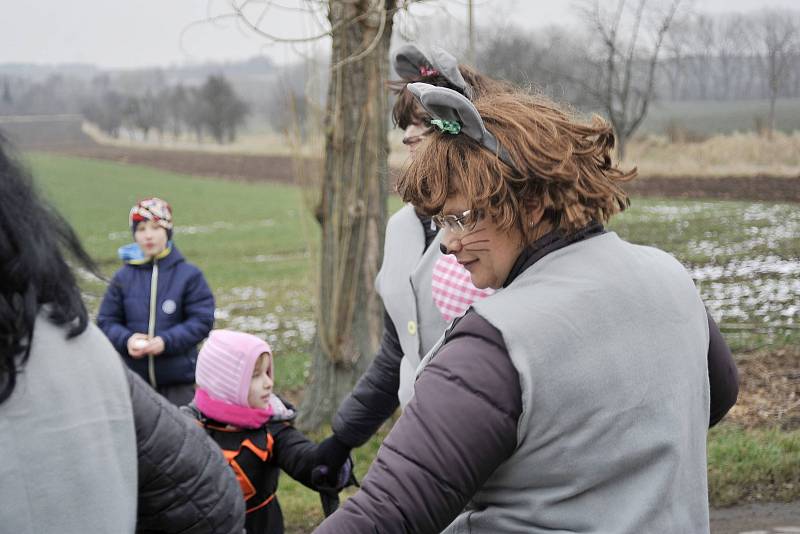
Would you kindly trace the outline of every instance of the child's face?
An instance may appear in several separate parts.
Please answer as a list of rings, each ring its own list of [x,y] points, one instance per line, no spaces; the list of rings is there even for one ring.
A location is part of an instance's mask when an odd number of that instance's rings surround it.
[[[134,235],[134,239],[141,249],[144,255],[149,258],[156,256],[165,250],[168,240],[167,231],[155,222],[150,220],[138,222]]]
[[[250,385],[248,397],[248,403],[251,408],[263,409],[266,408],[269,402],[269,398],[272,393],[273,381],[270,372],[271,355],[268,353],[262,353],[256,363]]]

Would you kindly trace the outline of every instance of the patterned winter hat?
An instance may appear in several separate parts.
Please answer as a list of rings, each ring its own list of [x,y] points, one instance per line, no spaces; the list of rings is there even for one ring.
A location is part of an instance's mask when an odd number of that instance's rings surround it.
[[[170,204],[164,200],[156,197],[151,197],[142,200],[132,207],[129,214],[129,224],[134,234],[138,223],[147,220],[153,221],[166,230],[169,237],[171,238],[173,225],[172,220],[172,210]]]
[[[258,358],[262,353],[272,354],[269,344],[257,337],[249,334],[227,330],[213,330],[199,353],[195,373],[197,385],[208,393],[213,399],[248,408],[248,395],[253,372]],[[272,359],[270,355],[269,375],[274,378]]]
[[[434,265],[432,279],[432,299],[439,309],[445,321],[449,322],[453,319],[464,314],[473,303],[494,293],[492,288],[482,289],[476,288],[472,283],[470,274],[452,255],[446,254],[440,257]]]

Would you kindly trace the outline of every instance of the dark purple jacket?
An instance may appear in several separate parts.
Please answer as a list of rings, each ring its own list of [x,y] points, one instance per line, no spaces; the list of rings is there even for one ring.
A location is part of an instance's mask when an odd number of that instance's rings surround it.
[[[164,340],[165,352],[154,358],[157,385],[193,384],[197,354],[197,345],[208,335],[214,324],[214,298],[202,272],[195,266],[185,261],[179,250],[174,246],[169,254],[157,262],[159,270],[156,297],[156,307],[155,334]],[[148,358],[135,359],[128,356],[127,341],[134,332],[147,333],[150,312],[151,282],[153,262],[143,264],[126,264],[116,272],[105,294],[98,313],[97,323],[130,368],[148,382]]]

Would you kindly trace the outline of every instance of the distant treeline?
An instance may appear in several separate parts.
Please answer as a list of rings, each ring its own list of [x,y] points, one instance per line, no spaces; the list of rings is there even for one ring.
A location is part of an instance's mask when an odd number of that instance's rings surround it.
[[[200,142],[206,132],[219,144],[235,141],[237,130],[244,122],[249,110],[248,105],[238,97],[231,85],[223,76],[210,76],[201,87],[185,87],[181,85],[163,89],[155,93],[148,90],[141,96],[125,95],[112,89],[107,89],[99,97],[85,104],[81,110],[84,117],[112,137],[118,137],[121,129],[140,132],[146,141],[151,131],[162,138],[166,133],[177,139],[187,132],[192,132]]]
[[[232,140],[247,122],[261,129],[265,123],[279,130],[302,124],[308,106],[303,95],[314,91],[318,96],[325,89],[307,84],[307,68],[304,64],[277,68],[266,61],[253,59],[247,61],[222,65],[212,64],[190,68],[184,67],[119,71],[104,71],[85,65],[46,66],[26,65],[0,65],[0,115],[45,115],[80,114],[110,135],[163,136],[179,137],[190,134],[201,140],[208,137],[222,143]],[[315,72],[325,70],[314,65]]]
[[[89,66],[63,66],[63,70],[32,66],[0,65],[0,115],[17,115],[79,113],[114,137],[124,131],[138,135],[181,136],[190,133],[201,139],[207,135],[221,143],[233,139],[248,117],[259,129],[266,125],[277,131],[304,127],[307,114],[325,104],[327,69],[326,59],[311,60],[279,68],[261,57],[232,64],[104,72]],[[654,99],[672,102],[766,100],[800,98],[800,11],[771,12],[764,10],[746,14],[694,15],[675,20],[666,35],[655,68]],[[524,86],[533,85],[559,100],[568,101],[581,110],[603,110],[597,89],[602,84],[605,59],[596,34],[556,26],[534,31],[510,28],[484,27],[479,29],[474,63],[483,73]],[[632,67],[634,78],[646,76],[648,43],[637,42]],[[464,50],[451,50],[464,58]],[[437,21],[422,21],[436,27]]]
[[[108,77],[97,77],[88,86],[79,80],[54,74],[43,81],[27,84],[27,91],[14,92],[8,79],[3,81],[0,90],[0,115],[45,115],[69,113],[79,113],[105,133],[116,138],[123,130],[131,135],[139,133],[145,140],[153,133],[161,138],[167,134],[177,138],[187,133],[194,134],[199,142],[207,135],[219,143],[235,141],[238,130],[246,120],[249,110],[248,104],[241,99],[227,79],[220,75],[211,75],[199,87],[188,87],[181,84],[155,91],[147,87],[142,94],[131,94],[111,86]]]
[[[675,20],[666,36],[656,68],[655,93],[658,99],[670,101],[741,100],[800,97],[800,13],[795,11],[775,13],[764,10],[746,14],[696,15]],[[580,107],[594,107],[590,90],[603,68],[604,57],[594,49],[597,37],[555,26],[536,32],[514,28],[486,33],[489,37],[477,48],[476,61],[478,68],[487,74],[522,85],[533,85],[560,99],[567,100]],[[643,59],[642,70],[647,65]]]

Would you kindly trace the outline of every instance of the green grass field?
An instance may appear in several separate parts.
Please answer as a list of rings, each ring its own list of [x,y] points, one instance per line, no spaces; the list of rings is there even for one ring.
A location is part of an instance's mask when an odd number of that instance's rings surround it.
[[[240,329],[268,338],[276,352],[276,390],[295,393],[304,385],[309,365],[308,353],[314,330],[314,300],[317,230],[298,188],[268,184],[244,184],[172,174],[147,168],[31,153],[27,160],[42,189],[74,226],[107,277],[117,268],[116,249],[132,240],[127,224],[128,209],[139,198],[156,194],[172,202],[176,221],[175,242],[188,259],[202,268],[217,298],[217,326]],[[657,246],[674,254],[688,269],[697,282],[704,299],[736,351],[747,351],[769,345],[775,347],[800,343],[800,301],[800,210],[794,205],[672,200],[633,199],[632,208],[614,220],[610,227],[632,242]],[[800,432],[746,431],[725,424],[709,436],[709,467],[712,501],[724,505],[758,494],[779,498],[800,498],[800,462],[775,462],[775,458],[798,458]],[[322,517],[317,495],[283,476],[280,494],[290,532],[305,532]],[[363,476],[380,443],[380,436],[357,452],[358,473]],[[86,277],[86,297],[94,312],[104,289],[104,284]],[[390,200],[392,211],[401,205],[396,198]]]

